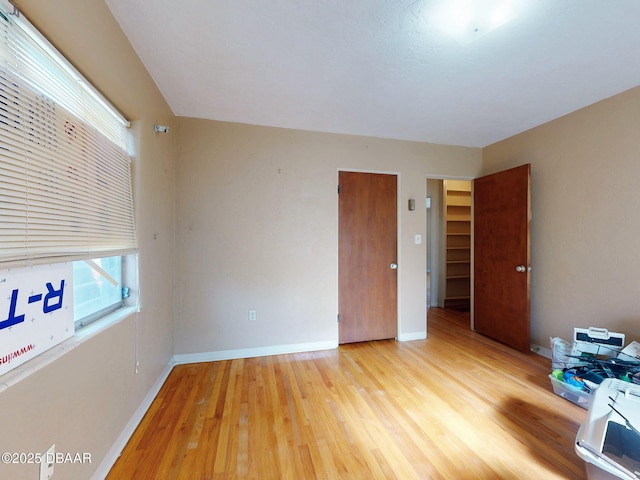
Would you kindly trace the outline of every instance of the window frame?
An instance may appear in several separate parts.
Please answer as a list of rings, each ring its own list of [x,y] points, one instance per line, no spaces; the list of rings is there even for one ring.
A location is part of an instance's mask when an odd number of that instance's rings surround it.
[[[8,0],[0,0],[0,265],[0,270],[17,271],[39,265],[90,260],[102,257],[119,256],[121,265],[120,289],[131,290],[132,296],[122,295],[120,300],[72,323],[71,338],[60,340],[43,356],[41,351],[28,361],[31,366],[27,368],[17,365],[15,374],[3,373],[3,385],[13,384],[97,333],[129,317],[140,310],[138,280],[138,252],[134,214],[132,158],[129,154],[130,124],[106,98],[82,76]],[[34,231],[33,251],[26,247],[21,254],[10,251],[3,246],[10,243],[16,252],[23,240],[11,230]],[[67,79],[59,85],[38,81],[46,77],[47,68],[55,68],[54,81],[58,82],[58,75]],[[126,222],[122,228],[111,229],[113,216],[121,212]],[[70,243],[58,250],[59,226],[66,227],[64,239]],[[80,203],[75,201],[80,195],[89,205],[86,212],[76,216]],[[23,185],[44,194],[29,198],[27,193],[22,194]],[[83,222],[94,227],[90,234],[78,228]],[[97,243],[86,242],[96,230]],[[113,202],[102,200],[111,198],[112,190],[119,194]],[[50,248],[37,250],[39,241]],[[23,215],[20,203],[23,199],[26,206]],[[53,217],[39,216],[44,210]],[[60,199],[61,191],[69,198]],[[48,91],[46,85],[54,85]]]
[[[99,259],[93,259],[90,261],[77,261],[73,262],[73,297],[74,319],[74,329],[77,331],[95,321],[123,307],[129,291],[124,285],[123,276],[124,259],[121,255]],[[75,273],[82,273],[76,270],[77,264],[86,264],[86,268],[92,271],[95,283],[105,282],[113,285],[114,288],[119,289],[114,292],[117,296],[117,300],[94,310],[80,318],[76,318],[80,301],[79,294],[79,288],[85,288],[91,283],[86,282],[79,286]],[[100,264],[97,269],[91,264],[106,259],[116,259],[119,264],[119,273],[118,278],[113,278],[113,272],[109,271]],[[97,285],[101,295],[98,296],[102,298],[102,288]],[[115,286],[112,282],[116,282]]]

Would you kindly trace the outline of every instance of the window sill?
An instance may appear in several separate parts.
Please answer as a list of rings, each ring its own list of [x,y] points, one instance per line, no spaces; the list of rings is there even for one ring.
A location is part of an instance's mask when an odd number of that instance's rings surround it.
[[[65,354],[103,331],[121,322],[139,311],[138,307],[123,307],[84,327],[78,331],[70,338],[10,371],[0,377],[0,393],[60,358]]]

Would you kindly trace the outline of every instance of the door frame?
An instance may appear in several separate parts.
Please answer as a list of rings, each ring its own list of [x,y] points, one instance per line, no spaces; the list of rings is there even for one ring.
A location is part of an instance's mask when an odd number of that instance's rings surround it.
[[[428,180],[463,180],[471,182],[471,193],[472,197],[471,208],[471,242],[470,283],[470,305],[473,306],[474,296],[474,235],[473,230],[474,216],[473,193],[473,180],[479,177],[467,176],[441,175],[426,175],[425,180],[425,197],[430,195],[426,186]],[[445,249],[444,251],[445,240],[443,218],[439,218],[440,231],[439,234],[438,269],[438,282],[440,278],[444,274],[445,268]],[[473,308],[470,308],[470,329],[474,331],[474,315]],[[427,333],[428,331],[428,309],[427,311]],[[439,287],[439,296],[443,293]],[[427,237],[431,233],[427,231]],[[425,293],[425,303],[426,301],[426,291]],[[426,210],[425,212],[425,220],[426,218]],[[442,199],[440,203],[442,204]]]
[[[401,309],[401,287],[402,269],[401,234],[402,218],[401,214],[402,210],[401,200],[402,192],[401,173],[397,171],[345,168],[338,167],[336,170],[335,182],[336,188],[339,184],[339,178],[340,172],[392,175],[396,176],[396,185],[397,207],[396,215],[397,219],[396,226],[397,257],[398,271],[396,277],[397,307],[396,315],[397,319],[396,332],[396,341],[400,335],[402,322]],[[339,246],[339,196],[336,190],[336,199],[335,203],[336,219],[336,235],[335,239],[336,257],[336,311],[339,315],[339,256],[338,252]],[[339,342],[339,326],[336,320],[336,337]],[[426,301],[426,290],[425,292],[425,303]]]

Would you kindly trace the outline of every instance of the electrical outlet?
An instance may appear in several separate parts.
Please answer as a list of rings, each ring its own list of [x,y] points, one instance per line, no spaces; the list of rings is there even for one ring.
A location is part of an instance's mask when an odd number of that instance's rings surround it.
[[[249,310],[248,316],[249,320],[250,321],[256,321],[257,319],[257,311],[255,310]]]
[[[42,456],[40,463],[40,480],[48,480],[52,477],[54,472],[55,458],[55,444],[53,444]]]

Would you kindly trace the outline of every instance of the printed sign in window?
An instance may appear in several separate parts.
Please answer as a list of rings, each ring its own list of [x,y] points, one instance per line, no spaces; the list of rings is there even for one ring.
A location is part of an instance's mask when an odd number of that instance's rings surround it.
[[[0,375],[5,373],[74,335],[72,275],[72,263],[61,263],[0,271]]]

